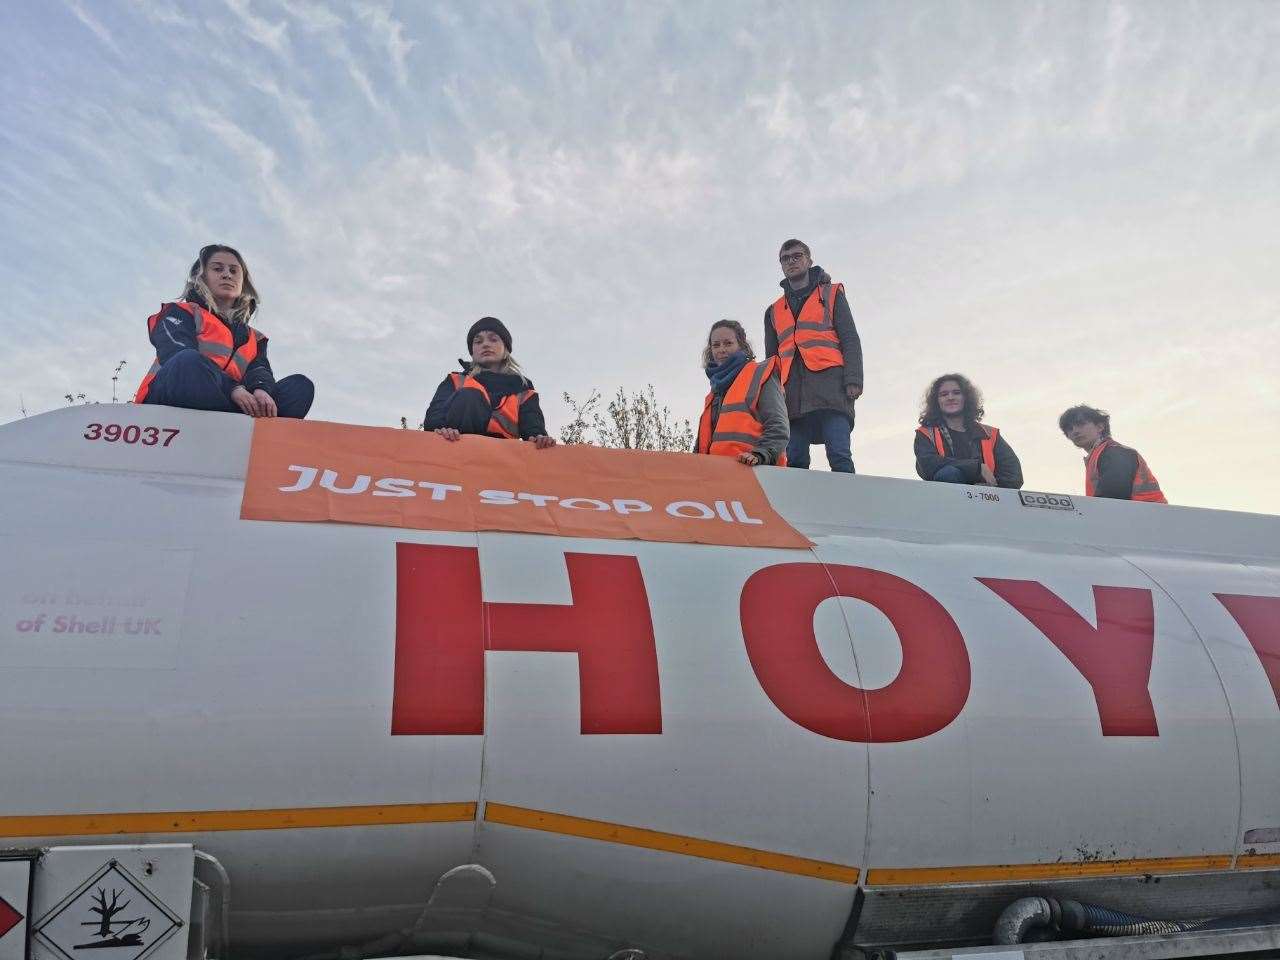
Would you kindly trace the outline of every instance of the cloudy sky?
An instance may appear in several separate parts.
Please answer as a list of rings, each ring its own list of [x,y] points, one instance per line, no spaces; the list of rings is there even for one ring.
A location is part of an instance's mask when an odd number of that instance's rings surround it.
[[[68,391],[109,402],[114,363],[124,358],[123,399],[150,362],[144,319],[177,292],[199,246],[212,241],[239,246],[264,297],[258,325],[270,334],[276,375],[306,371],[319,385],[313,416],[367,425],[419,419],[433,388],[462,352],[466,327],[485,313],[505,319],[554,429],[567,420],[561,396],[652,385],[673,410],[696,419],[707,384],[696,360],[713,319],[740,318],[761,344],[762,311],[777,294],[779,241],[793,234],[811,243],[817,262],[847,284],[866,355],[867,383],[853,445],[860,472],[913,478],[912,432],[923,387],[944,370],[965,371],[985,390],[988,415],[1020,453],[1030,489],[1081,491],[1081,458],[1056,430],[1057,413],[1078,401],[1109,409],[1117,438],[1141,449],[1174,502],[1276,513],[1280,506],[1280,167],[1280,2],[695,3],[340,2],[336,0],[10,0],[0,6],[0,324],[8,353],[0,422],[62,405]]]

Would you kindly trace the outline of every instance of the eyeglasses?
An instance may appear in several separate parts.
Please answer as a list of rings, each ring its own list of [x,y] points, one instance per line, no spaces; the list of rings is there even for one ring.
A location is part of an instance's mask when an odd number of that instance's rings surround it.
[[[805,258],[806,254],[802,251],[798,251],[791,253],[784,253],[779,256],[779,261],[784,264],[794,262],[800,262]]]

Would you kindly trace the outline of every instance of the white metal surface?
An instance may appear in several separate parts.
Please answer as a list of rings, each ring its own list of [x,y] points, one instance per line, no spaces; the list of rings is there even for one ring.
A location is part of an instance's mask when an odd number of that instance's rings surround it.
[[[1238,847],[1241,854],[1280,854],[1280,837],[1272,828],[1280,826],[1280,752],[1277,748],[1277,695],[1259,667],[1259,655],[1215,594],[1280,597],[1280,562],[1273,558],[1248,558],[1238,562],[1180,557],[1176,558],[1129,551],[1124,554],[1154,579],[1168,596],[1196,624],[1229,699],[1242,762]],[[1269,840],[1246,843],[1244,837],[1252,830]]]
[[[816,542],[808,552],[238,520],[249,419],[146,406],[72,408],[0,428],[0,664],[0,754],[8,763],[0,800],[0,846],[100,840],[63,833],[5,838],[3,826],[60,814],[125,814],[477,803],[475,820],[287,829],[145,830],[121,839],[191,843],[217,856],[232,876],[232,944],[307,951],[374,942],[412,948],[416,931],[546,946],[549,956],[599,957],[635,945],[653,957],[827,957],[848,920],[856,885],[786,867],[815,860],[853,870],[869,890],[899,874],[927,886],[930,868],[1044,867],[1044,873],[1097,862],[1224,858],[1224,876],[1242,850],[1245,830],[1280,827],[1280,712],[1257,655],[1214,593],[1280,596],[1280,518],[1075,498],[1073,511],[1030,508],[1003,490],[994,501],[948,485],[765,469],[758,473],[775,509]],[[485,735],[390,735],[396,643],[397,543],[474,549],[485,604],[570,604],[566,553],[635,559],[652,623],[661,700],[661,733],[583,734],[579,660],[573,653],[491,652],[486,656]],[[764,681],[742,614],[743,588],[795,563],[809,585],[875,575],[872,600],[834,595],[787,615],[821,659],[844,703],[862,703],[876,732],[933,709],[926,689],[885,713],[876,692],[931,671],[899,637],[882,608],[902,593],[914,607],[938,604],[958,630],[970,674],[960,710],[932,733],[889,743],[815,733],[779,705],[792,662],[782,655],[775,680]],[[1096,586],[1148,593],[1154,618],[1149,694],[1158,735],[1106,735],[1089,680],[1039,628],[980,580],[1033,581],[1096,627]],[[438,879],[467,863],[492,873],[493,889],[430,907]],[[178,429],[169,447],[88,439],[90,423]],[[24,631],[40,615],[116,620],[114,633]],[[609,634],[636,611],[621,603],[576,640]],[[117,611],[127,603],[160,632],[127,633]],[[777,855],[764,867],[731,862],[725,847]],[[529,810],[572,819],[570,826],[530,827]],[[489,818],[490,803],[523,810],[521,825]],[[644,833],[606,836],[610,824]]]

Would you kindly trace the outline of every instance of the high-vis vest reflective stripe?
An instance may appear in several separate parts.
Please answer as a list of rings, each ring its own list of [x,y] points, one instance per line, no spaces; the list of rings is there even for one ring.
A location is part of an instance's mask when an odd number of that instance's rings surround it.
[[[995,456],[995,448],[999,435],[998,428],[986,425],[977,425],[987,431],[987,436],[979,441],[981,458],[985,466],[994,474],[996,469]],[[932,440],[939,456],[948,456],[942,431],[938,426],[931,427],[919,426],[916,431]]]
[[[192,315],[196,322],[197,348],[200,354],[210,359],[224,372],[237,382],[242,380],[249,364],[258,355],[258,344],[261,334],[251,327],[249,339],[240,347],[235,349],[232,332],[228,325],[210,311],[196,303],[179,301],[174,304]],[[150,386],[161,366],[158,356],[139,385],[134,398],[134,403],[143,403],[149,391]],[[169,304],[164,304],[159,311],[148,319],[149,333],[153,331]]]
[[[1132,485],[1130,500],[1168,504],[1156,479],[1141,455],[1134,451],[1137,462]],[[1094,447],[1085,460],[1086,474],[1085,482],[1086,486],[1085,492],[1087,496],[1095,496],[1099,477],[1099,460],[1104,450],[1112,445],[1129,450],[1108,437]]]
[[[781,381],[784,385],[788,380],[792,363],[798,350],[803,362],[808,369],[816,371],[843,365],[844,361],[839,338],[836,333],[833,320],[836,296],[844,289],[842,284],[823,283],[817,286],[803,304],[798,318],[794,317],[785,293],[774,303],[769,314],[778,342],[777,356],[781,365]]]
[[[491,417],[486,429],[487,434],[495,437],[507,439],[519,439],[519,408],[526,400],[535,395],[536,391],[530,389],[505,396],[497,406],[493,407],[487,390],[477,379],[455,372],[449,375],[455,390],[468,389],[477,389],[491,406]]]
[[[704,409],[698,424],[697,453],[737,457],[741,453],[750,452],[758,445],[763,433],[763,425],[758,412],[758,400],[764,385],[777,368],[778,362],[775,357],[762,362],[748,361],[724,394],[713,432],[711,422],[714,392],[709,392],[704,401]],[[786,466],[786,454],[781,454],[777,462],[779,466]]]

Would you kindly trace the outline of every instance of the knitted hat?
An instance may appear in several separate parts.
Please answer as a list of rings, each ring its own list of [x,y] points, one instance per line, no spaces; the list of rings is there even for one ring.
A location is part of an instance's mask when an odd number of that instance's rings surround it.
[[[467,334],[466,345],[466,352],[470,356],[473,341],[477,333],[484,331],[490,331],[497,334],[502,341],[509,355],[512,350],[512,337],[506,326],[498,319],[494,317],[484,317],[471,326]]]

